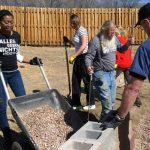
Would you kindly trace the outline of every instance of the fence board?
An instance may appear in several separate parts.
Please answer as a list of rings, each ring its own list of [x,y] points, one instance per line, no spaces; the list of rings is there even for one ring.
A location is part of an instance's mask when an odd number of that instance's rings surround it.
[[[70,24],[69,20],[70,14],[74,13],[78,15],[80,17],[81,23],[82,25],[86,27],[88,32],[89,40],[98,32],[103,22],[109,19],[114,21],[116,25],[122,26],[123,27],[128,31],[129,35],[133,34],[135,37],[135,43],[139,45],[142,41],[146,39],[146,35],[141,29],[137,28],[133,29],[133,25],[137,22],[138,16],[137,17],[138,12],[138,8],[127,9],[129,8],[73,8],[44,8],[26,7],[4,6],[0,6],[0,9],[7,9],[11,11],[14,15],[15,19],[15,23],[14,30],[18,31],[21,35],[22,41],[22,45],[37,45],[42,46],[63,45],[63,36],[65,35],[69,38],[71,39],[74,33],[74,31],[70,28]]]

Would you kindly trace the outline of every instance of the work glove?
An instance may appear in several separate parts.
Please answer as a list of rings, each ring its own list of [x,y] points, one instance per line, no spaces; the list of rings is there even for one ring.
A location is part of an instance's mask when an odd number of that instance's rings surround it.
[[[35,58],[31,59],[29,63],[31,64],[29,65],[43,65],[42,59],[37,57],[33,57]]]
[[[72,64],[73,64],[74,61],[76,57],[75,55],[72,55],[69,60],[69,63]]]
[[[120,125],[121,125],[125,118],[121,118],[117,115],[113,116],[109,116],[109,118],[108,118],[103,122],[102,123],[100,126],[100,129],[103,130],[107,129],[108,128],[114,128],[114,129]]]
[[[118,64],[114,64],[114,68],[115,70],[118,66]]]
[[[63,36],[63,40],[64,44],[67,44],[69,41],[69,39],[65,36]]]

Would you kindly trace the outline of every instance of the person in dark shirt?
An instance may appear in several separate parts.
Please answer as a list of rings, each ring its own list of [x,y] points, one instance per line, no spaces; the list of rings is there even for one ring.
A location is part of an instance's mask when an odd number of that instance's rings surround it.
[[[16,97],[26,95],[26,94],[23,82],[21,76],[20,72],[18,69],[17,61],[31,64],[32,65],[38,65],[38,60],[40,60],[42,64],[42,62],[40,58],[34,57],[34,58],[30,60],[21,55],[19,51],[20,50],[20,46],[21,40],[19,33],[13,30],[14,22],[14,17],[12,13],[10,11],[6,10],[1,10],[0,13],[0,61],[2,74],[3,74],[6,85],[9,84],[9,85],[13,92]],[[10,128],[8,123],[6,109],[7,111],[7,98],[6,93],[4,89],[4,87],[2,83],[2,79],[0,77],[0,127],[3,133],[4,139],[4,148],[5,150],[9,150],[11,148],[12,142],[12,136]]]

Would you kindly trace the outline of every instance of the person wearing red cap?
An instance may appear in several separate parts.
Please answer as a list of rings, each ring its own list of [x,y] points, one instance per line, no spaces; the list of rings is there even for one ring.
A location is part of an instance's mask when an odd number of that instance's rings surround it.
[[[122,99],[121,104],[121,105],[117,111],[116,110],[112,117],[100,126],[103,128],[115,128],[121,124],[127,115],[131,108],[133,106],[136,99],[143,84],[145,79],[148,78],[150,82],[150,3],[148,3],[141,7],[138,13],[138,21],[135,27],[138,26],[144,27],[143,28],[145,32],[148,36],[148,40],[147,38],[138,48],[136,53],[132,64],[130,70],[131,80],[127,85],[124,90]]]

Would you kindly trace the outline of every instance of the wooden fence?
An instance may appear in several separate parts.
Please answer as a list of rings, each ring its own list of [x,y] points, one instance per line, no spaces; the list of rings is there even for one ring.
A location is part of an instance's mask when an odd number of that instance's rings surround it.
[[[70,14],[75,13],[80,16],[81,24],[87,28],[89,36],[89,40],[90,39],[99,31],[100,27],[104,21],[109,19],[113,20],[116,24],[117,25],[119,25],[123,27],[127,30],[129,34],[133,34],[135,38],[135,44],[140,44],[145,38],[146,40],[146,34],[139,28],[133,28],[133,27],[137,21],[138,17],[137,15],[138,13],[138,9],[132,8],[134,9],[120,8],[115,9],[109,8],[91,8],[87,9],[83,8],[73,8],[68,9],[64,8],[46,8],[24,7],[4,6],[0,6],[0,9],[7,9],[11,11],[14,15],[15,19],[15,25],[14,30],[18,31],[21,35],[22,41],[22,45],[43,46],[56,46],[63,45],[63,36],[65,35],[69,37],[70,39],[73,35],[74,31],[70,28],[70,24],[69,19]]]

